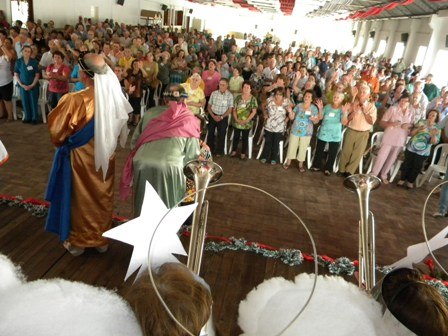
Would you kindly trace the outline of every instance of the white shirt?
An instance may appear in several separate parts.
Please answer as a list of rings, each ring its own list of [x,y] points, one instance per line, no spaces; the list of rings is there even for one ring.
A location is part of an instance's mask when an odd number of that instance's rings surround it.
[[[39,63],[40,66],[44,69],[45,69],[51,64],[53,64],[53,54],[50,52],[52,51],[48,51],[43,54]]]
[[[0,56],[0,86],[4,86],[12,82],[13,78],[11,71],[10,65],[9,61],[5,55],[1,55],[3,56]]]
[[[263,71],[263,75],[264,75],[266,79],[274,80],[274,77],[280,73],[280,70],[276,68],[272,69],[270,67],[266,67]]]

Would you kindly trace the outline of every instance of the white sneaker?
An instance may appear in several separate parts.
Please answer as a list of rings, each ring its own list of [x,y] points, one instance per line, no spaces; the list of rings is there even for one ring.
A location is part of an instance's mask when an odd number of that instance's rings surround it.
[[[444,217],[445,217],[445,214],[444,214],[440,212],[435,212],[435,214],[434,212],[432,216],[435,218]]]

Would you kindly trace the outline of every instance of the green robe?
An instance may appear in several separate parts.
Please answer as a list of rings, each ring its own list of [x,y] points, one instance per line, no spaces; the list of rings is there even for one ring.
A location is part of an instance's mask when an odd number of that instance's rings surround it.
[[[200,151],[199,140],[195,138],[179,138],[169,138],[152,141],[142,145],[138,150],[133,159],[134,171],[133,188],[134,186],[134,215],[139,217],[143,201],[146,181],[150,182],[168,208],[175,206],[186,194],[186,180],[183,169],[187,162],[197,159]],[[168,108],[165,106],[158,106],[147,111],[134,132],[131,143],[131,147],[133,148],[149,121],[158,116]]]

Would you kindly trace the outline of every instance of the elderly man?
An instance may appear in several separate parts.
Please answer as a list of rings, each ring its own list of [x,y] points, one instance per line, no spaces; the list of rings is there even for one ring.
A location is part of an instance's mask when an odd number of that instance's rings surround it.
[[[428,99],[428,101],[431,101],[438,96],[439,96],[440,92],[437,86],[433,83],[432,82],[433,76],[432,74],[428,74],[425,80],[425,84],[423,90],[424,93]]]
[[[347,117],[348,120],[347,129],[344,140],[338,175],[347,177],[355,173],[356,169],[357,169],[366,147],[368,141],[370,129],[375,122],[377,117],[377,110],[373,102],[369,102],[370,92],[370,87],[364,84],[359,87],[361,88],[354,88],[353,91],[354,99],[350,107],[350,112]]]
[[[80,77],[86,86],[84,91],[66,94],[48,117],[48,124],[52,143],[57,147],[45,199],[51,202],[45,229],[58,234],[65,248],[74,256],[82,254],[85,248],[94,247],[101,253],[107,251],[108,241],[101,235],[111,228],[112,220],[114,186],[115,150],[119,136],[121,145],[125,145],[128,131],[126,125],[128,114],[132,109],[123,94],[117,78],[111,69],[106,65],[102,56],[88,53],[79,57]]]
[[[215,151],[215,130],[217,130],[218,143],[216,153],[217,156],[223,155],[224,151],[225,139],[229,120],[228,120],[233,108],[233,96],[228,89],[229,83],[226,78],[221,78],[219,82],[219,89],[215,91],[211,94],[207,109],[207,110],[210,115],[208,127],[208,135],[207,142],[213,154]]]

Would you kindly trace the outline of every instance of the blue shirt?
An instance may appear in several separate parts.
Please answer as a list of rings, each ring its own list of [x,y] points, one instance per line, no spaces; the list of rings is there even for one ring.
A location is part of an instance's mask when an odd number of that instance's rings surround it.
[[[72,73],[71,74],[71,78],[79,78],[79,66],[80,65],[76,64],[73,69]],[[77,81],[79,82],[75,82],[75,92],[80,91],[86,88],[83,82]]]
[[[293,110],[295,114],[295,118],[291,129],[291,133],[297,137],[308,136],[312,136],[313,132],[313,123],[310,119],[310,117],[314,117],[318,116],[318,108],[314,105],[310,106],[309,110],[305,111],[303,107],[303,103],[299,103]]]
[[[342,116],[342,108],[334,109],[330,103],[324,107],[323,112],[323,118],[322,123],[319,130],[318,139],[327,142],[340,142],[342,138],[342,122],[341,124]]]
[[[30,58],[27,65],[25,62],[23,58],[19,58],[16,62],[15,65],[14,72],[18,74],[19,74],[19,78],[21,82],[25,85],[31,85],[33,82],[36,75],[40,73],[37,60]]]

